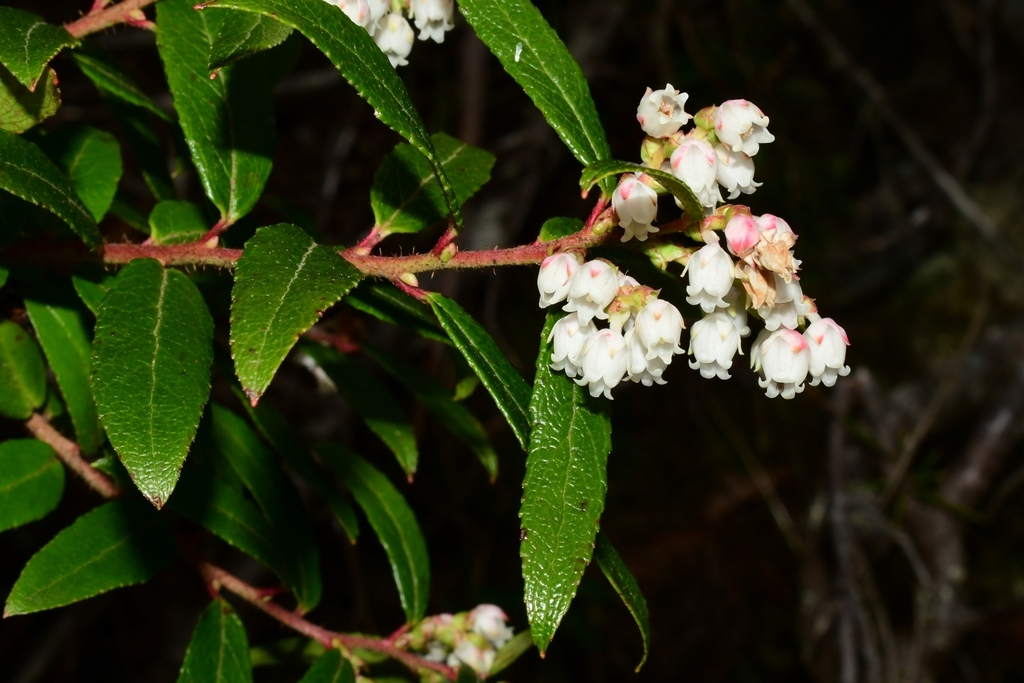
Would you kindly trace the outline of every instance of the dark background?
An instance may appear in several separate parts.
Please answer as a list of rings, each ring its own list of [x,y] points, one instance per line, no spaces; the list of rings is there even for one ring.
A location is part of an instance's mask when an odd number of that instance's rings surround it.
[[[601,526],[636,575],[650,605],[653,640],[650,661],[634,675],[642,644],[628,613],[595,566],[589,569],[544,662],[532,650],[500,677],[512,681],[1004,681],[1024,678],[1024,499],[1020,439],[1024,425],[1024,300],[1022,206],[1024,3],[1020,0],[946,0],[916,1],[593,0],[537,3],[583,66],[617,159],[637,160],[641,134],[634,111],[645,87],[670,83],[690,94],[688,111],[736,97],[751,99],[769,116],[776,139],[755,157],[761,189],[746,199],[754,211],[786,217],[798,234],[804,290],[849,332],[852,373],[831,390],[810,387],[792,402],[766,399],[740,357],[729,382],[703,380],[678,357],[662,387],[625,386],[615,391],[608,499]],[[432,614],[495,601],[523,628],[517,518],[524,455],[482,388],[469,401],[500,449],[501,475],[493,486],[469,452],[408,399],[423,453],[416,482],[406,486],[396,464],[337,396],[323,396],[303,370],[287,364],[267,396],[308,440],[336,437],[370,457],[400,485],[422,522],[433,564]],[[497,154],[492,182],[467,205],[462,249],[529,243],[550,216],[587,216],[590,206],[578,197],[579,167],[522,92],[461,20],[442,45],[417,42],[403,76],[431,131],[445,131]],[[65,608],[0,623],[0,681],[173,681],[206,593],[197,575],[182,562],[144,586],[124,589]],[[296,65],[276,89],[277,147],[267,195],[284,199],[315,222],[327,243],[350,246],[370,229],[369,186],[383,155],[398,142],[315,49],[305,44]],[[349,549],[321,502],[309,495],[323,554],[326,599],[309,618],[333,629],[388,633],[403,619],[385,556],[371,536]],[[537,308],[534,268],[421,278],[476,313],[519,369],[530,378],[543,316]],[[29,555],[97,500],[70,477],[65,499],[50,517],[2,536],[0,586],[11,586]],[[457,374],[445,350],[338,306],[327,318],[341,330],[399,351],[451,385]],[[158,102],[170,104],[151,33],[121,27],[97,38]],[[105,104],[66,56],[55,61],[65,104],[46,127],[73,121],[118,130]],[[963,214],[935,180],[943,174],[997,225],[994,238]],[[259,566],[211,541],[213,557],[252,583],[274,582]],[[15,1],[57,23],[89,9],[85,0]],[[290,636],[284,628],[239,604],[253,646]],[[123,195],[144,211],[153,203],[127,157]],[[266,201],[237,233],[283,219]],[[301,668],[258,668],[256,681],[295,681]],[[202,198],[194,171],[176,180],[183,198]],[[383,249],[428,248],[437,233]],[[219,381],[213,396],[231,402],[226,382]],[[109,236],[126,230],[107,219]]]

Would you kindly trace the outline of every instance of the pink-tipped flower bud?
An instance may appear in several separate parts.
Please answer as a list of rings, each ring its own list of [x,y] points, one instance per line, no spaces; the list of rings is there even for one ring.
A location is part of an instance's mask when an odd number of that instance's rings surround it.
[[[701,205],[708,208],[714,208],[722,199],[717,183],[717,163],[714,149],[705,141],[687,137],[671,155],[670,163],[673,174],[693,191]]]
[[[688,96],[673,88],[671,84],[667,84],[665,89],[654,91],[648,87],[637,109],[637,119],[646,134],[653,137],[660,138],[667,137],[677,132],[692,116],[683,110]]]
[[[805,331],[804,336],[808,344],[810,354],[809,371],[811,375],[811,385],[816,386],[819,382],[830,388],[834,385],[838,376],[847,376],[851,369],[845,365],[846,348],[850,343],[845,330],[828,317],[811,323]]]
[[[585,325],[595,318],[605,320],[609,317],[605,310],[615,297],[618,291],[618,272],[616,268],[604,261],[594,260],[585,263],[577,269],[571,278],[567,304],[562,308],[567,312],[577,312],[581,323]]]
[[[569,294],[571,276],[576,272],[580,264],[579,258],[575,255],[570,253],[560,253],[547,256],[542,263],[539,271],[537,283],[540,294],[539,307],[544,308],[565,300]]]
[[[735,276],[734,266],[731,259],[718,243],[711,243],[704,246],[690,257],[686,268],[689,278],[687,289],[687,303],[700,306],[707,314],[718,308],[725,308],[727,305],[723,298],[732,288]]]
[[[810,355],[808,344],[803,335],[789,328],[780,328],[761,339],[755,352],[763,378],[759,380],[759,385],[766,390],[766,394],[770,399],[780,395],[785,399],[790,399],[804,390],[804,382],[809,371]]]
[[[724,231],[729,250],[736,258],[743,258],[750,254],[758,243],[761,236],[759,226],[753,217],[749,215],[736,214],[729,221]]]
[[[619,220],[619,224],[625,231],[620,241],[625,242],[634,237],[639,241],[646,241],[648,234],[658,232],[658,228],[651,225],[657,214],[658,200],[656,192],[651,188],[641,181],[641,174],[627,175],[621,180],[613,194],[612,205]]]
[[[717,109],[715,117],[715,132],[720,141],[734,152],[741,152],[749,156],[755,155],[759,149],[759,144],[772,142],[776,138],[766,129],[770,121],[757,106],[747,100],[736,99],[724,102]]]

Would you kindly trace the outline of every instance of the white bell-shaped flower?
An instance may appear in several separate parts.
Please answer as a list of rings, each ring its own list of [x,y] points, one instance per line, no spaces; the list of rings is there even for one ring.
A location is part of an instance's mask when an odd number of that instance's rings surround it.
[[[740,331],[733,319],[725,311],[717,311],[706,316],[694,324],[690,333],[689,354],[694,358],[689,363],[691,369],[699,370],[703,378],[710,379],[716,377],[723,379],[730,379],[729,369],[732,365],[735,354],[740,351]]]
[[[340,8],[346,16],[358,25],[372,33],[375,27],[375,21],[367,0],[325,0],[330,4],[334,5]]]
[[[491,604],[481,604],[469,612],[468,620],[473,632],[483,636],[490,642],[495,649],[499,649],[513,637],[513,629],[507,625],[508,617],[499,606]]]
[[[590,337],[583,350],[581,363],[582,377],[574,380],[580,385],[588,385],[591,396],[596,397],[603,394],[608,400],[612,398],[610,391],[621,382],[627,370],[629,358],[624,337],[620,334],[609,329],[602,329]]]
[[[618,218],[619,224],[625,231],[620,241],[625,242],[634,237],[639,241],[645,241],[650,233],[658,232],[658,229],[650,224],[656,219],[658,200],[656,192],[642,181],[639,174],[625,176],[620,182],[613,193],[612,204]]]
[[[736,258],[743,258],[750,254],[761,239],[761,231],[753,216],[742,214],[737,214],[730,219],[725,228],[724,233],[729,250]]]
[[[728,315],[736,326],[740,337],[747,337],[750,333],[750,329],[747,323],[747,296],[743,288],[734,286],[730,290],[723,298],[726,303],[726,307],[720,310]],[[742,355],[742,348],[740,352]]]
[[[800,333],[788,328],[780,328],[765,337],[757,347],[755,354],[758,358],[762,379],[759,379],[759,385],[766,390],[766,394],[770,399],[780,395],[785,399],[790,399],[804,390],[804,382],[809,371],[810,355],[808,342]]]
[[[813,321],[805,331],[803,336],[807,340],[810,355],[809,370],[812,386],[817,386],[819,382],[830,388],[834,385],[838,376],[847,376],[851,369],[845,365],[846,349],[849,344],[849,340],[844,329],[837,324],[830,317]]]
[[[752,194],[762,183],[754,182],[754,164],[752,158],[741,152],[735,152],[721,144],[715,146],[717,182],[729,192],[728,200],[733,200],[741,194]]]
[[[667,384],[662,378],[663,373],[669,364],[657,356],[651,359],[647,359],[647,350],[634,328],[625,335],[628,355],[629,357],[627,369],[628,378],[635,383],[641,383],[645,386],[651,386],[655,384]]]
[[[366,27],[372,36],[390,9],[391,5],[390,0],[366,0],[368,6],[370,11],[371,23]]]
[[[731,290],[735,278],[734,265],[731,258],[717,242],[707,244],[690,256],[686,269],[689,277],[689,283],[687,287],[687,303],[700,306],[705,313],[709,313],[718,308],[723,308],[727,305],[722,297]]]
[[[659,358],[666,364],[670,363],[673,355],[683,353],[683,349],[678,345],[684,325],[682,316],[677,308],[667,301],[659,299],[651,299],[637,314],[634,326],[634,333],[645,347],[647,359]]]
[[[693,191],[701,205],[707,208],[713,208],[723,200],[717,183],[717,158],[712,146],[703,140],[686,138],[671,155],[670,164],[673,174]]]
[[[570,253],[557,253],[549,256],[544,259],[540,267],[537,283],[540,294],[539,307],[544,308],[563,301],[567,298],[569,291],[571,278],[580,265],[579,257]]]
[[[774,331],[782,327],[793,329],[797,328],[799,317],[809,312],[804,302],[805,298],[797,277],[793,276],[789,283],[777,273],[773,273],[775,288],[775,294],[774,305],[763,305],[757,308],[758,315],[764,320],[766,330]]]
[[[595,260],[582,264],[571,277],[567,304],[562,308],[567,312],[578,312],[581,324],[585,324],[596,318],[604,320],[608,319],[606,309],[618,292],[618,270],[605,261]]]
[[[715,132],[720,141],[734,152],[741,152],[752,157],[758,152],[759,144],[772,142],[776,138],[766,129],[770,121],[757,106],[747,100],[736,99],[727,101],[720,105],[715,112]]]
[[[388,57],[393,66],[408,65],[407,58],[412,48],[415,38],[413,30],[409,23],[401,13],[390,12],[383,18],[373,36],[374,40],[378,46]]]
[[[552,361],[551,368],[556,371],[564,371],[569,377],[574,378],[579,374],[583,349],[590,337],[597,333],[597,329],[592,321],[582,325],[577,314],[573,313],[558,320],[553,326],[548,341],[553,343]]]
[[[671,136],[678,131],[680,127],[693,117],[683,110],[689,96],[673,88],[672,84],[667,84],[665,89],[654,91],[648,87],[637,109],[637,119],[645,133],[650,136],[659,138]]]
[[[487,674],[493,665],[496,653],[495,649],[479,647],[468,638],[458,643],[452,653],[448,658],[447,664],[452,667],[463,665],[468,666],[478,673]]]
[[[453,29],[454,0],[411,0],[410,7],[410,13],[419,32],[419,40],[433,39],[436,43],[443,43],[445,32]]]

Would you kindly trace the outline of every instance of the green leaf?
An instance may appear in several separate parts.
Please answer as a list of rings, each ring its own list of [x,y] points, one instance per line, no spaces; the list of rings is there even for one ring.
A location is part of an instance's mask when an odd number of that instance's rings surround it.
[[[1,289],[8,279],[9,274],[9,270],[5,265],[0,264],[0,287]]]
[[[460,11],[505,69],[521,86],[576,158],[585,166],[610,157],[611,152],[588,86],[579,65],[536,7],[528,0],[462,0],[458,5]],[[610,196],[614,186],[605,187],[605,194]]]
[[[230,12],[220,27],[212,45],[209,58],[209,70],[214,71],[249,56],[272,48],[282,43],[292,33],[292,28],[281,23],[270,17],[246,12]]]
[[[583,227],[583,221],[577,218],[571,217],[555,217],[547,220],[542,226],[538,238],[540,242],[547,243],[579,232]]]
[[[236,265],[231,310],[231,348],[237,374],[250,401],[256,403],[269,384],[278,368],[301,334],[310,328],[325,310],[334,304],[358,283],[363,275],[333,250],[316,244],[301,228],[286,223],[260,229],[246,244],[242,256]]]
[[[595,557],[602,571],[615,590],[620,596],[636,622],[642,636],[644,652],[641,660],[635,670],[639,672],[646,660],[649,652],[650,640],[650,628],[648,608],[644,597],[640,590],[638,583],[604,533],[599,533],[596,540]]]
[[[521,554],[525,584],[524,597],[534,642],[543,654],[568,608],[584,571],[591,559],[607,488],[607,458],[611,448],[611,426],[606,403],[589,397],[587,392],[564,374],[550,370],[551,345],[547,340],[551,329],[561,314],[549,314],[541,339],[534,390],[530,405],[532,431],[523,487],[524,493],[520,514],[522,531]]]
[[[93,217],[61,171],[36,145],[12,133],[0,130],[0,188],[46,209],[68,224],[75,233],[90,247],[98,246],[102,239]]]
[[[349,661],[342,656],[339,650],[332,649],[321,655],[298,683],[355,683],[355,673]]]
[[[121,587],[149,580],[170,563],[175,551],[175,542],[170,525],[164,517],[136,497],[126,497],[103,505],[88,512],[62,531],[30,559],[14,586],[6,602],[4,617],[41,611],[73,603]]]
[[[474,670],[469,666],[461,665],[457,672],[455,683],[479,683],[480,679]]]
[[[364,280],[359,286],[352,290],[346,298],[345,303],[384,322],[405,327],[425,338],[451,345],[451,341],[437,323],[436,318],[426,311],[425,307],[390,283]]]
[[[374,176],[370,197],[376,223],[375,228],[382,235],[397,233],[415,233],[444,218],[448,214],[444,195],[435,181],[430,162],[410,144],[402,143],[384,158],[383,163]],[[489,152],[469,145],[443,133],[430,136],[437,154],[452,183],[459,203],[463,204],[489,180],[495,157]]]
[[[11,529],[42,518],[56,507],[62,496],[64,485],[64,469],[49,445],[31,439],[14,439],[0,443],[0,531]]]
[[[585,196],[594,185],[621,174],[638,172],[646,174],[655,180],[680,201],[686,214],[691,218],[698,221],[704,218],[704,210],[697,198],[689,187],[670,173],[634,163],[614,160],[603,160],[589,165],[584,170],[581,177],[580,184]]]
[[[345,397],[349,405],[366,423],[369,428],[392,450],[404,472],[411,479],[416,470],[418,459],[418,451],[412,427],[402,408],[385,385],[370,372],[347,357],[332,349],[310,343],[302,345],[302,349],[317,363],[334,383],[339,392]]]
[[[37,87],[33,92],[23,85],[5,68],[0,65],[0,129],[15,133],[22,133],[56,113],[61,103],[61,96],[57,84],[57,77],[51,68],[47,70],[41,80],[42,87]]]
[[[213,321],[198,289],[182,272],[164,269],[155,259],[139,259],[123,268],[99,308],[93,344],[93,389],[101,421],[116,452],[140,491],[159,509],[174,489],[180,470],[196,431],[210,391]]]
[[[293,664],[297,662],[311,663],[325,653],[326,649],[317,641],[303,637],[296,636],[281,639],[267,644],[250,648],[250,659],[254,668],[264,666]]]
[[[403,82],[366,30],[352,22],[343,12],[321,0],[217,0],[204,5],[210,9],[223,8],[243,10],[270,17],[301,32],[328,57],[345,78],[374,109],[376,117],[407,140],[427,158],[440,184],[455,225],[461,228],[463,222],[456,194]]]
[[[117,121],[128,147],[136,161],[144,180],[158,201],[173,200],[177,195],[168,166],[167,155],[159,137],[153,127],[146,109],[110,97],[108,103]],[[174,134],[181,135],[176,123],[171,125]]]
[[[402,495],[383,474],[362,458],[337,446],[327,445],[317,449],[328,465],[341,477],[363,510],[389,558],[403,608],[409,624],[419,621],[425,614],[430,584],[430,570],[426,544],[415,515]]]
[[[252,668],[249,656],[249,646],[244,626],[227,602],[217,598],[204,610],[194,630],[176,683],[252,683]]]
[[[49,61],[63,48],[77,43],[76,39],[61,26],[56,26],[46,23],[39,15],[10,7],[0,7],[0,26],[4,27],[0,35],[0,63],[7,67],[22,84],[28,88],[33,89]]]
[[[391,375],[405,385],[412,393],[439,421],[448,430],[467,445],[477,456],[487,471],[492,482],[497,478],[498,464],[497,456],[482,425],[465,405],[456,402],[442,384],[422,370],[369,345],[363,345],[362,350]]]
[[[34,410],[42,404],[46,396],[46,376],[42,357],[36,344],[25,329],[10,321],[1,321],[0,326],[0,415],[19,420],[28,419]]]
[[[146,110],[165,121],[172,122],[173,118],[150,99],[131,79],[121,68],[113,56],[92,44],[72,51],[70,55],[77,66],[105,97]]]
[[[98,312],[102,300],[113,284],[115,275],[98,266],[87,266],[79,268],[72,277],[72,285],[83,302],[95,316]]]
[[[492,397],[524,449],[528,449],[530,430],[529,406],[530,400],[530,387],[499,349],[491,336],[464,310],[454,301],[436,293],[431,293],[426,296],[440,323],[454,344],[464,356]]]
[[[91,363],[91,330],[83,308],[67,280],[48,279],[35,283],[26,283],[23,288],[25,305],[36,334],[59,386],[75,429],[76,440],[83,453],[90,454],[96,452],[105,440],[89,382]]]
[[[191,202],[178,200],[166,200],[158,203],[153,209],[148,218],[152,243],[159,245],[178,244],[195,241],[203,236],[210,229],[201,207]]]
[[[527,629],[517,634],[500,649],[496,654],[492,665],[488,673],[488,677],[493,676],[508,667],[513,663],[533,645],[530,629]]]
[[[113,134],[83,125],[65,125],[41,139],[38,145],[66,174],[79,197],[97,222],[101,220],[111,205],[122,173],[122,167],[119,144]]]
[[[226,67],[213,79],[209,78],[208,59],[215,38],[225,18],[226,14],[193,10],[193,0],[164,0],[157,5],[157,43],[183,131],[205,192],[220,212],[224,223],[232,224],[251,210],[260,196],[271,169],[275,135],[274,111],[270,93],[270,82],[251,64],[243,63]]]

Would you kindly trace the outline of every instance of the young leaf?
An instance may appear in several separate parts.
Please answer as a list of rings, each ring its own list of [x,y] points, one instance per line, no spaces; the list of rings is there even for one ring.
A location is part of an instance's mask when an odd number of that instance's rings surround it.
[[[438,325],[436,320],[422,305],[390,283],[364,280],[359,286],[352,290],[346,298],[345,303],[360,311],[388,323],[405,327],[428,339],[451,345],[451,341]]]
[[[65,125],[41,139],[39,143],[40,148],[65,172],[78,195],[98,223],[103,217],[112,203],[122,172],[120,149],[116,139],[112,134],[85,125]]]
[[[35,612],[70,604],[121,587],[147,581],[169,564],[175,552],[174,537],[168,520],[136,497],[126,497],[105,504],[88,512],[62,531],[30,559],[14,586],[6,602],[4,617]]]
[[[50,25],[37,15],[10,7],[0,7],[0,26],[4,27],[0,35],[0,63],[7,67],[23,85],[33,90],[48,63],[62,48],[78,43],[76,39],[61,26]]]
[[[611,156],[610,149],[587,84],[579,65],[536,7],[528,0],[463,0],[457,4],[460,11],[505,69],[521,86],[576,158],[585,166]],[[610,196],[613,186],[605,187],[605,194]]]
[[[404,472],[411,478],[417,469],[418,451],[412,427],[403,410],[386,386],[371,373],[345,356],[333,350],[314,344],[303,344],[302,348],[324,371],[355,412],[363,418],[369,428],[392,450]]]
[[[377,231],[384,235],[395,233],[415,233],[444,218],[447,213],[446,203],[440,187],[435,183],[433,171],[428,160],[411,145],[402,143],[389,153],[374,176],[370,197]],[[430,137],[441,163],[451,181],[460,204],[464,203],[488,181],[495,159],[494,154],[471,146],[443,133],[437,133]]]
[[[325,445],[318,449],[328,465],[341,477],[363,510],[389,558],[403,608],[409,625],[424,617],[430,586],[430,570],[426,544],[415,516],[402,495],[383,474],[362,458],[337,446]]]
[[[604,533],[599,533],[594,554],[600,568],[613,587],[620,596],[636,622],[642,636],[644,653],[640,662],[636,668],[637,673],[641,669],[647,658],[649,652],[650,638],[650,627],[648,610],[645,598],[642,594],[636,580]]]
[[[159,245],[178,244],[194,241],[203,236],[208,231],[209,226],[201,208],[192,202],[175,200],[166,200],[158,203],[153,209],[148,218],[152,243]]]
[[[158,117],[169,122],[173,121],[173,117],[155,104],[131,79],[121,68],[113,56],[92,44],[87,45],[72,51],[69,55],[83,73],[106,98],[146,110]]]
[[[28,419],[36,408],[43,404],[46,394],[46,376],[42,357],[36,344],[22,327],[10,321],[1,321],[0,326],[0,415],[19,420]]]
[[[431,293],[427,297],[442,327],[476,373],[506,419],[524,450],[528,448],[530,431],[529,405],[530,401],[530,387],[498,348],[492,337],[464,310],[454,301],[436,293]]]
[[[103,443],[104,437],[89,381],[91,364],[91,335],[85,312],[68,281],[51,279],[33,283],[26,283],[24,287],[24,300],[29,317],[63,396],[75,430],[76,440],[82,451],[87,454],[95,453]]]
[[[0,188],[16,196],[46,209],[64,221],[90,247],[98,246],[102,239],[93,217],[61,171],[36,145],[12,133],[0,130]]]
[[[258,14],[237,11],[228,13],[218,31],[211,48],[209,59],[209,71],[215,71],[236,61],[279,45],[291,34],[292,28],[281,23],[272,18]]]
[[[342,656],[340,650],[332,649],[321,655],[298,683],[355,683],[356,679],[354,671],[349,661]]]
[[[520,515],[522,530],[521,554],[525,584],[524,597],[534,642],[543,654],[575,594],[581,577],[591,558],[607,487],[607,458],[611,448],[611,426],[606,405],[589,397],[587,392],[564,374],[550,370],[551,344],[546,340],[559,314],[549,314],[542,336],[533,395],[530,403],[531,435]]]
[[[115,275],[98,266],[91,266],[87,265],[79,268],[72,277],[72,284],[76,292],[84,303],[95,316],[98,312],[101,302],[115,280]]]
[[[603,160],[588,165],[584,170],[581,177],[580,184],[585,196],[596,183],[604,183],[609,179],[624,173],[640,172],[648,175],[659,183],[681,203],[685,212],[691,219],[699,221],[704,217],[704,209],[690,188],[672,174],[661,170],[649,168],[640,164],[614,160]]]
[[[35,90],[31,91],[23,85],[5,68],[0,65],[0,129],[15,133],[22,133],[56,113],[61,103],[61,98],[56,76],[52,69],[47,69]]]
[[[28,439],[14,439],[0,443],[0,531],[11,529],[43,517],[55,508],[60,501],[64,486],[64,472],[61,462],[57,460],[51,447],[39,441]]]
[[[249,656],[249,647],[244,626],[227,602],[217,598],[204,610],[194,630],[176,683],[252,683],[252,667]]]
[[[94,393],[101,421],[116,452],[140,491],[159,509],[174,489],[180,469],[196,432],[210,390],[213,320],[196,286],[181,272],[165,269],[155,260],[141,258],[124,267],[102,302],[97,318],[92,358]]]
[[[193,11],[194,0],[164,0],[157,5],[158,46],[183,131],[205,192],[221,213],[221,219],[230,225],[250,211],[259,197],[271,170],[275,130],[273,105],[270,95],[270,83],[246,64],[233,65],[224,69],[214,79],[209,78],[208,61],[211,47],[225,17],[224,13]]]
[[[287,223],[260,229],[248,242],[236,266],[231,309],[231,348],[237,374],[251,402],[256,403],[269,384],[278,368],[300,335],[312,326],[323,312],[335,303],[357,284],[363,275],[331,249],[318,245],[299,227]]]
[[[489,676],[493,676],[508,667],[513,663],[533,645],[530,629],[527,629],[518,633],[499,650],[497,651],[492,665],[488,673]]]
[[[539,242],[550,242],[579,232],[583,227],[583,223],[580,219],[572,217],[554,217],[545,221],[541,228],[538,238]]]

